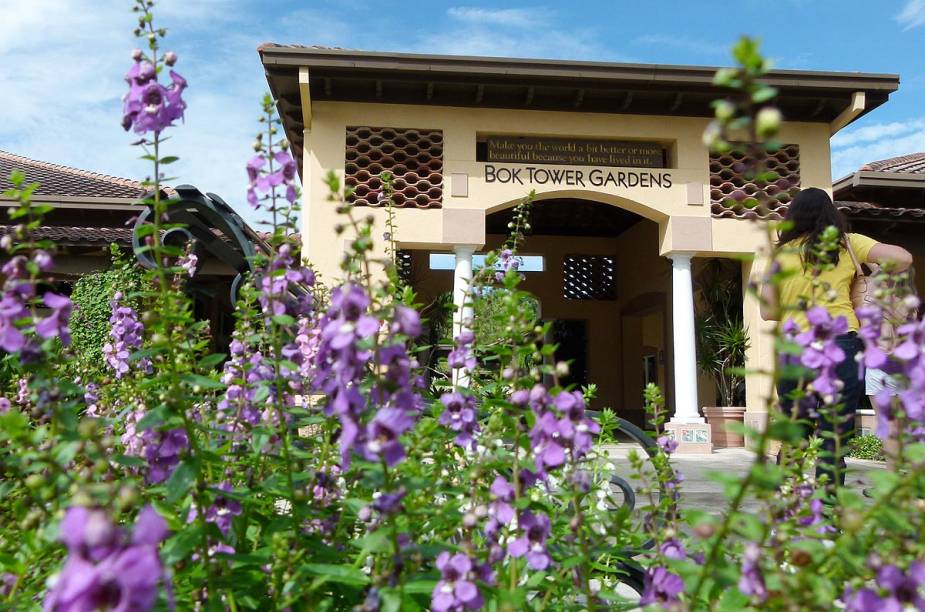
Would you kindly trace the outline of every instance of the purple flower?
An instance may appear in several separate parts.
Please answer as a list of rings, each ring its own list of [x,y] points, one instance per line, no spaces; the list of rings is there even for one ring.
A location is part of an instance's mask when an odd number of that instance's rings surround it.
[[[439,418],[439,423],[459,433],[453,440],[456,444],[464,448],[473,447],[475,443],[473,435],[478,431],[475,397],[457,391],[441,394],[440,401],[445,408]]]
[[[143,455],[148,463],[148,481],[155,484],[167,480],[179,463],[181,455],[187,448],[189,443],[186,431],[180,427],[165,431],[159,431],[152,429],[147,430],[141,435],[144,445]]]
[[[157,552],[157,546],[167,535],[166,523],[152,508],[146,507],[140,512],[130,540],[120,529],[116,528],[101,510],[72,506],[67,511],[59,529],[62,540],[68,547],[68,558],[46,596],[44,609],[48,611],[72,611],[104,609],[123,612],[148,610],[153,607],[164,570]]]
[[[395,307],[393,318],[392,327],[393,333],[400,333],[413,338],[419,336],[421,332],[421,326],[420,317],[418,313],[415,309],[400,305]]]
[[[668,436],[659,436],[657,440],[658,445],[665,453],[670,455],[675,452],[678,447],[678,441]]]
[[[195,275],[198,264],[198,257],[193,253],[187,253],[180,257],[177,262],[178,266],[182,268],[187,275],[191,278]]]
[[[405,451],[398,438],[403,433],[413,426],[414,420],[403,410],[395,408],[380,409],[367,427],[365,447],[365,455],[368,460],[376,461],[381,458],[390,468],[405,458]]]
[[[474,370],[477,364],[471,345],[474,343],[474,335],[472,331],[468,330],[463,330],[455,338],[455,346],[448,355],[448,364],[451,369],[462,369],[470,371]]]
[[[215,524],[221,532],[226,537],[230,534],[233,518],[241,514],[242,508],[240,502],[220,494],[218,494],[213,501],[212,505],[208,507],[204,515],[205,521]],[[193,522],[198,515],[198,512],[194,503],[189,512],[187,518],[188,523]],[[217,490],[223,492],[231,492],[233,489],[230,483],[225,482],[216,486]]]
[[[661,544],[659,551],[665,558],[675,560],[681,560],[687,557],[686,551],[682,543],[678,540],[674,538],[670,538]]]
[[[544,513],[535,514],[528,510],[521,512],[518,518],[518,527],[523,534],[520,538],[515,539],[508,544],[508,551],[511,556],[517,558],[526,555],[528,567],[537,570],[543,570],[547,568],[551,561],[546,549],[546,541],[550,532],[550,520]]]
[[[480,609],[485,604],[475,582],[475,574],[472,560],[462,552],[451,555],[446,551],[442,551],[437,557],[436,564],[441,573],[441,579],[433,589],[431,609],[435,612],[442,612]]]
[[[684,588],[684,583],[681,577],[670,572],[664,567],[650,568],[645,577],[644,591],[639,603],[644,606],[654,604],[660,604],[664,607],[678,602],[678,597]]]
[[[506,525],[511,523],[514,517],[514,510],[511,504],[514,500],[515,496],[515,492],[513,486],[501,475],[495,477],[490,489],[490,493],[493,499],[488,508],[489,520],[486,530],[493,533],[497,531],[498,527],[502,524]]]
[[[751,542],[746,544],[742,559],[741,575],[738,584],[739,589],[743,594],[755,598],[762,603],[767,597],[767,592],[763,576],[759,562],[761,550],[755,543]]]
[[[71,340],[69,324],[69,320],[73,304],[69,298],[48,291],[43,298],[45,305],[52,310],[51,314],[38,322],[35,328],[37,334],[43,338],[59,337],[63,345],[68,346]]]
[[[794,339],[803,349],[800,356],[800,364],[817,372],[810,384],[811,388],[828,403],[834,403],[841,384],[836,373],[836,368],[846,357],[845,352],[835,343],[835,338],[847,331],[847,320],[843,315],[833,319],[825,308],[817,306],[807,310],[806,316],[811,328],[797,335]]]

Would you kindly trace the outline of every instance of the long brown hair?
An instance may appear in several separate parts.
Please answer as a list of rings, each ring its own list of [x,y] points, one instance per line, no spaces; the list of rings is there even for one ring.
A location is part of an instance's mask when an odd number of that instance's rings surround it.
[[[822,234],[828,227],[833,226],[839,231],[839,243],[845,244],[846,224],[844,217],[836,208],[827,192],[818,188],[812,187],[801,190],[790,203],[785,217],[786,227],[779,235],[777,247],[780,248],[789,243],[800,241],[801,260],[806,264],[826,263],[837,264],[839,260],[839,251],[829,253],[827,262],[818,262],[814,249],[819,242]]]

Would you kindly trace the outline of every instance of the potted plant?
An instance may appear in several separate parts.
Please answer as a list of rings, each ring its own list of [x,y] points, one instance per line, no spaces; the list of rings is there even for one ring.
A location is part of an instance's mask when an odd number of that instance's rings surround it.
[[[698,278],[701,311],[696,320],[697,359],[699,368],[710,375],[715,385],[718,406],[703,407],[704,414],[710,426],[714,447],[743,447],[744,441],[742,434],[729,428],[729,423],[743,423],[745,408],[745,387],[742,372],[745,362],[745,354],[749,344],[748,332],[744,324],[741,304],[742,288],[738,261],[713,259],[707,262]]]

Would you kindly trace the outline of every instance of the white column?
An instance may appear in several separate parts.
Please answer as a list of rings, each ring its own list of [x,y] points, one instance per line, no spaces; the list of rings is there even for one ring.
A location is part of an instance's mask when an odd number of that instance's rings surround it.
[[[454,247],[455,259],[453,294],[453,301],[455,309],[453,324],[453,333],[454,337],[464,330],[471,329],[473,310],[469,291],[472,278],[472,259],[475,249],[473,245],[459,245]],[[466,388],[469,384],[469,374],[464,374],[459,370],[453,370],[453,383]]]
[[[672,318],[673,328],[674,384],[675,413],[669,422],[681,424],[704,423],[704,419],[699,414],[697,391],[697,376],[693,293],[691,269],[691,253],[675,253],[670,256],[672,263],[672,303],[673,307]]]

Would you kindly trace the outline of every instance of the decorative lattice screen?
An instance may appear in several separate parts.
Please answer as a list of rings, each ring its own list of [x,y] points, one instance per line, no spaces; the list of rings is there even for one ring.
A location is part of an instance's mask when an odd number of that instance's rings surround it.
[[[591,300],[612,300],[616,299],[615,266],[613,257],[597,255],[565,255],[563,262],[563,294],[566,299]]]
[[[425,130],[369,127],[347,127],[346,136],[345,169],[346,185],[354,189],[354,201],[356,205],[379,206],[382,186],[379,176],[383,171],[390,171],[394,178],[393,205],[397,207],[440,208],[442,204],[443,188],[443,130]]]
[[[396,254],[396,267],[399,278],[406,286],[413,286],[413,255],[412,251],[406,250],[398,250]]]
[[[776,152],[769,155],[766,161],[767,169],[776,173],[779,177],[776,181],[769,184],[760,184],[746,179],[743,174],[745,168],[743,163],[744,155],[738,152],[732,152],[723,154],[711,152],[709,156],[711,200],[711,210],[714,216],[754,216],[754,212],[739,202],[748,197],[758,198],[762,192],[770,197],[769,208],[773,211],[788,204],[801,187],[799,145],[792,144],[783,146]]]

